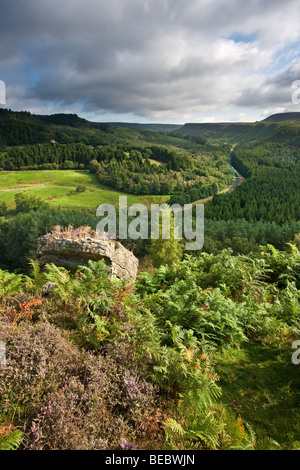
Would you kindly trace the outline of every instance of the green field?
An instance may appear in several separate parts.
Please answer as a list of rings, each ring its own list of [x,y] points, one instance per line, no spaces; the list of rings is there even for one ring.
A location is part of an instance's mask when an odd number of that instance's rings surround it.
[[[35,171],[22,171],[0,172],[0,202],[4,202],[11,210],[15,207],[14,200],[15,194],[24,191],[29,194],[37,196],[49,202],[51,206],[56,206],[72,208],[78,207],[95,208],[99,205],[105,203],[118,204],[120,195],[127,195],[129,205],[136,203],[142,203],[148,206],[153,203],[162,203],[168,201],[168,196],[137,196],[118,192],[111,189],[98,183],[96,176],[85,170],[81,171],[77,170],[39,170]],[[86,190],[84,193],[72,194],[78,186],[85,186]]]

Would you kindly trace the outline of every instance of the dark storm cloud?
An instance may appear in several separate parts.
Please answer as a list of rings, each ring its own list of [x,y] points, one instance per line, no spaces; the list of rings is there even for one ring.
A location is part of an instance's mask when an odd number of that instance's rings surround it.
[[[39,109],[49,106],[54,109],[74,108],[86,112],[124,114],[129,113],[150,118],[187,117],[216,110],[225,111],[233,106],[265,106],[285,100],[288,82],[297,72],[289,76],[287,71],[275,74],[272,68],[274,58],[280,51],[299,40],[299,4],[298,0],[276,1],[253,0],[248,2],[240,0],[159,0],[42,0],[1,0],[0,22],[0,78],[6,81],[12,107]]]

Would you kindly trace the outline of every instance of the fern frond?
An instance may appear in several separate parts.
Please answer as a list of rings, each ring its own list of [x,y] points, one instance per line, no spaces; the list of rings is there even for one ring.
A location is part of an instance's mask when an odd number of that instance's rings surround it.
[[[18,430],[16,430],[11,433],[3,435],[5,436],[0,437],[0,450],[16,450],[20,445],[22,437],[24,433]]]
[[[32,271],[31,275],[33,280],[34,286],[37,290],[40,290],[43,286],[45,282],[45,277],[43,273],[41,271],[40,266],[38,261],[30,260],[29,259],[29,263],[32,269]]]
[[[171,418],[170,418],[164,423],[166,432],[169,431],[170,431],[175,434],[182,437],[185,435],[185,432],[181,425],[175,420]]]

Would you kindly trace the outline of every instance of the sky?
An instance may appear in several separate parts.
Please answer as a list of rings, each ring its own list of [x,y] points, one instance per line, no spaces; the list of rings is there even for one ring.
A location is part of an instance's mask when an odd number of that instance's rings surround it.
[[[6,107],[15,110],[27,110],[35,114],[74,113],[91,121],[104,122],[176,123],[197,122],[240,122],[259,121],[276,112],[300,111],[300,105],[292,103],[293,82],[300,79],[300,0],[149,0],[0,0],[0,79],[6,83]]]

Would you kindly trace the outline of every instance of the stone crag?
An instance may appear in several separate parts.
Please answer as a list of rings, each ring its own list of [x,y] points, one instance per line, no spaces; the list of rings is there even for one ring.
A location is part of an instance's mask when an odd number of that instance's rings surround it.
[[[139,263],[138,260],[131,251],[127,250],[123,245],[115,241],[109,240],[103,240],[91,238],[73,239],[60,238],[52,235],[46,235],[39,238],[36,257],[42,269],[47,263],[53,263],[58,266],[64,267],[70,270],[74,270],[80,265],[87,265],[89,260],[97,261],[103,259],[109,268],[111,275],[116,277],[122,280],[127,279],[135,283]]]

